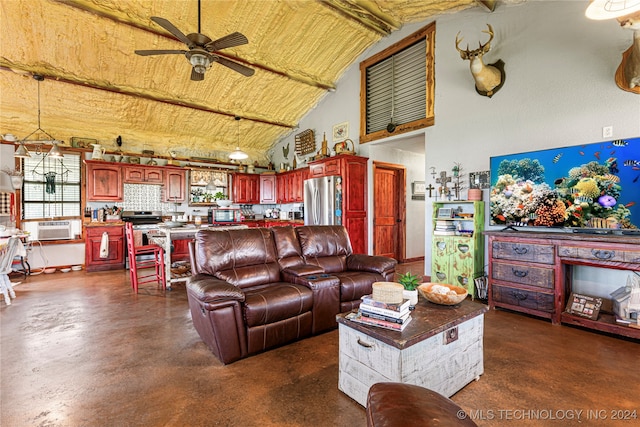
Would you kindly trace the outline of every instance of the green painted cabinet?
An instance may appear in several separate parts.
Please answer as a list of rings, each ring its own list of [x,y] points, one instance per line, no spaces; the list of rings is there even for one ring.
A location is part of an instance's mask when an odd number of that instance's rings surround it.
[[[462,286],[475,298],[475,292],[474,279],[484,275],[484,240],[483,236],[484,220],[484,201],[442,201],[433,203],[433,225],[431,281],[435,283],[444,283]]]

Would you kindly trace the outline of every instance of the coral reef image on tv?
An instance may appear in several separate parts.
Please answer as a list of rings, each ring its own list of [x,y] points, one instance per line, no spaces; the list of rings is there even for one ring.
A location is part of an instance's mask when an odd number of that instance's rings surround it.
[[[640,195],[640,137],[514,154],[492,157],[490,161],[491,181],[490,204],[490,224],[495,225],[589,228],[598,229],[637,229],[640,224],[640,208],[636,205]]]

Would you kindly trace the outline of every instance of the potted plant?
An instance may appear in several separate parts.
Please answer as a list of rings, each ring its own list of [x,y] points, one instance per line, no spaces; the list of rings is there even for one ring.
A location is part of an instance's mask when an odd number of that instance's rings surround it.
[[[416,305],[418,301],[418,292],[417,288],[421,283],[417,275],[414,275],[409,271],[399,276],[398,281],[404,288],[403,294],[403,298],[410,300],[410,305]]]
[[[223,207],[229,207],[232,203],[232,201],[227,199],[226,195],[223,192],[219,191],[218,192],[214,194],[213,199],[217,202],[218,206]]]

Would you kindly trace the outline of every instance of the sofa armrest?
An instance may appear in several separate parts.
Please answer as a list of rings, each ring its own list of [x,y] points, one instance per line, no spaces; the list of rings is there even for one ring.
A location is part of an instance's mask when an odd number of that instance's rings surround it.
[[[376,273],[378,273],[386,277],[391,273],[395,272],[395,268],[397,264],[396,260],[392,258],[383,256],[375,256],[363,254],[353,254],[347,257],[347,270],[366,271]]]
[[[283,269],[282,272],[285,277],[299,277],[311,275],[318,275],[324,273],[324,270],[320,267],[316,265],[304,264],[294,266]],[[284,279],[288,282],[289,280]]]
[[[245,298],[244,292],[238,287],[227,282],[205,274],[198,274],[191,277],[188,287],[193,296],[204,303],[213,303],[223,301],[233,301],[244,302]]]
[[[286,281],[305,286],[309,288],[313,293],[313,318],[312,333],[314,334],[337,327],[336,316],[340,310],[340,278],[327,274],[312,274],[304,276],[290,276],[283,272]]]

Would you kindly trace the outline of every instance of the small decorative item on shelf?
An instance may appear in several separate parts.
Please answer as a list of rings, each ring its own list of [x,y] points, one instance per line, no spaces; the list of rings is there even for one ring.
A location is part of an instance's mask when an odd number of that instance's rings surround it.
[[[417,275],[413,275],[410,271],[399,276],[398,282],[404,287],[403,297],[410,300],[411,305],[416,305],[418,302],[418,293],[417,288],[421,283]]]
[[[338,143],[334,145],[334,150],[336,154],[351,154],[351,155],[355,154],[354,144],[352,140],[347,138],[347,139]],[[349,148],[349,144],[350,142],[351,146]]]

